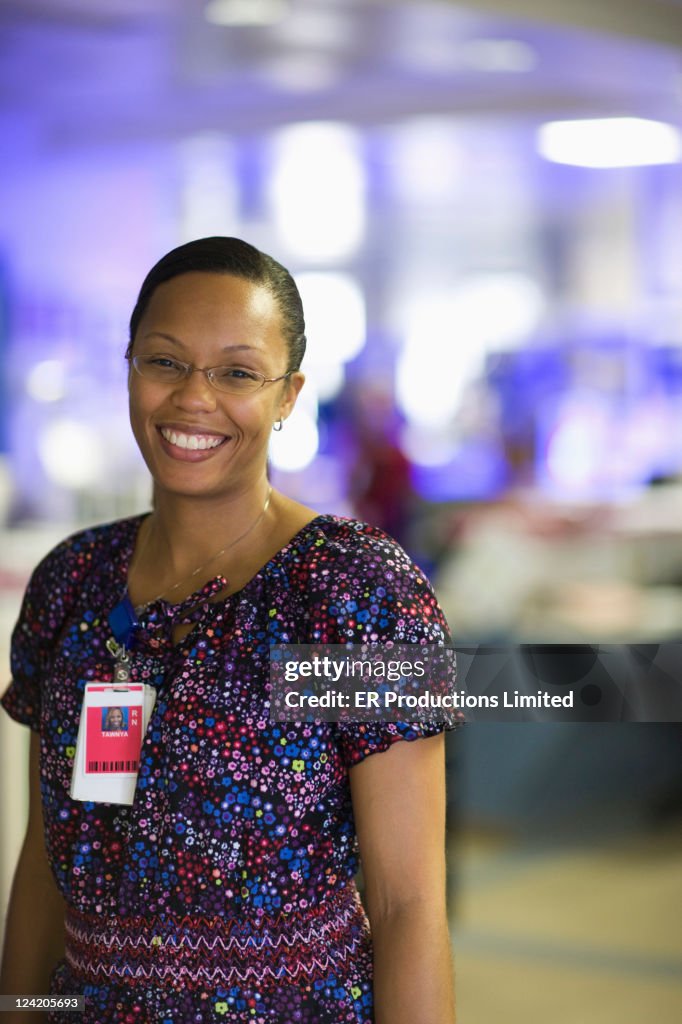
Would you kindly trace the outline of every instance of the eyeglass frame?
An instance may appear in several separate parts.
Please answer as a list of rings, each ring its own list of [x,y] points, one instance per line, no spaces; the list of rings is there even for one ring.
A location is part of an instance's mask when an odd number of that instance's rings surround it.
[[[184,376],[173,382],[168,381],[167,383],[180,384],[188,380],[195,371],[203,373],[210,385],[217,391],[228,394],[236,394],[217,385],[213,376],[216,370],[226,369],[225,364],[204,368],[198,367],[193,364],[185,362],[174,357],[166,356],[179,366],[184,368]],[[284,374],[274,378],[267,378],[258,371],[252,370],[244,370],[244,372],[261,379],[260,384],[249,391],[242,392],[242,394],[254,394],[259,391],[268,383],[274,383],[288,378],[296,371],[290,370]],[[127,360],[141,377],[148,380],[154,379],[144,374],[138,367],[138,360],[143,357],[136,355],[126,355]],[[156,383],[163,383],[158,377]]]

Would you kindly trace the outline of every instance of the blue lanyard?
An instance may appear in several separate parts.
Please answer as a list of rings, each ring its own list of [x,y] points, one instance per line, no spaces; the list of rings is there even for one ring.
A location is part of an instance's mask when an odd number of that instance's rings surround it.
[[[114,637],[118,644],[125,648],[130,649],[136,633],[140,626],[135,609],[126,590],[122,600],[109,612],[108,621]]]

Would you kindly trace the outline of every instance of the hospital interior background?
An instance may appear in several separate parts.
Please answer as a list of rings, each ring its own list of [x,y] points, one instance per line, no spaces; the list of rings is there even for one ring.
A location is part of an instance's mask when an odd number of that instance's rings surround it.
[[[296,412],[272,442],[272,474],[278,487],[317,509],[366,518],[393,533],[431,577],[457,640],[480,643],[657,644],[680,641],[682,609],[682,2],[671,0],[475,0],[465,5],[435,0],[214,0],[190,5],[180,0],[5,0],[0,3],[0,122],[4,147],[0,170],[0,623],[3,675],[8,677],[9,637],[29,571],[53,543],[78,527],[148,508],[150,484],[127,427],[125,327],[142,277],[161,252],[205,234],[236,234],[271,252],[292,269],[302,290],[308,323],[307,383]],[[448,744],[450,905],[460,1024],[639,1024],[682,1020],[682,729],[679,724],[598,721],[581,724],[472,722]],[[3,908],[26,814],[25,731],[4,717],[0,725],[0,912]]]

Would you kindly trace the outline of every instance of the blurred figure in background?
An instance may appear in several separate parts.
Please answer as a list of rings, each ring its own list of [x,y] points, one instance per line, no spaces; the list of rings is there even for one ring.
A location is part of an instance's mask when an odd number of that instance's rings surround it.
[[[409,531],[416,505],[411,476],[411,464],[401,448],[398,441],[399,421],[391,391],[380,383],[365,383],[354,391],[351,406],[350,426],[355,445],[355,459],[349,471],[349,497],[360,520],[376,524],[409,549],[410,543]]]

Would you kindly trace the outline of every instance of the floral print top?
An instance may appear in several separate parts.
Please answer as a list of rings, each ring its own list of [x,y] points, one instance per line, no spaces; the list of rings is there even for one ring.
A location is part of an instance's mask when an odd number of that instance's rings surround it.
[[[455,726],[457,714],[442,725],[394,723],[273,723],[268,720],[269,646],[277,643],[446,642],[447,626],[427,580],[394,541],[367,523],[321,514],[305,526],[241,590],[223,599],[211,599],[225,582],[219,578],[179,605],[158,600],[146,608],[131,660],[131,679],[152,684],[158,696],[144,740],[133,806],[73,801],[69,792],[84,685],[92,680],[113,681],[113,661],[107,650],[108,614],[124,593],[128,567],[142,516],[78,532],[53,550],[33,572],[12,642],[13,681],[1,701],[10,716],[40,732],[42,793],[48,858],[68,908],[66,957],[53,971],[52,992],[87,995],[84,1022],[300,1022],[369,1024],[373,1019],[371,937],[354,882],[358,861],[348,769],[399,740],[414,740]],[[173,644],[172,627],[190,620],[193,628],[179,644]]]

